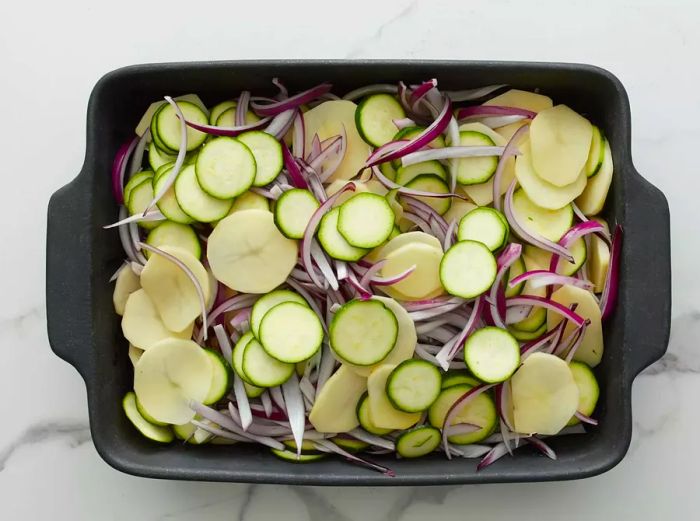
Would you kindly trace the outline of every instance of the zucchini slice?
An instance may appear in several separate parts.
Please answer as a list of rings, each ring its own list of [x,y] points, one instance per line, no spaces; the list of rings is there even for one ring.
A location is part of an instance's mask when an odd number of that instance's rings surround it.
[[[486,246],[491,251],[497,251],[505,245],[508,239],[510,229],[507,221],[504,215],[499,211],[489,207],[480,207],[471,211],[460,220],[457,233],[457,241],[471,240],[480,242]]]
[[[320,205],[318,201],[309,190],[294,188],[283,193],[276,201],[274,213],[274,220],[276,225],[285,236],[291,239],[302,239],[307,226],[312,216]]]
[[[210,195],[218,199],[230,199],[243,193],[251,187],[256,177],[257,166],[255,158],[248,146],[238,139],[230,137],[223,136],[214,138],[207,143],[198,154],[195,166],[197,180],[202,189]]]
[[[493,283],[496,277],[497,267],[493,253],[481,242],[467,240],[456,243],[444,254],[440,266],[440,277],[443,286],[449,294],[467,299],[475,297],[485,292]]]
[[[518,342],[508,331],[495,327],[484,327],[470,335],[464,345],[465,362],[470,372],[483,381],[489,383],[496,383],[505,381],[511,376],[520,364],[520,348]]]
[[[393,122],[394,119],[401,119],[407,116],[402,106],[395,97],[389,94],[375,94],[367,97],[358,105],[355,114],[355,124],[363,140],[373,146],[378,147],[390,142],[396,133],[396,126]]]
[[[442,381],[440,372],[436,366],[424,360],[411,359],[403,362],[393,369],[387,380],[386,387],[386,393],[393,406],[397,409],[406,412],[420,412],[428,409],[437,398],[440,393]]]
[[[310,358],[320,349],[324,334],[323,328],[317,314],[305,303],[301,304],[296,302],[284,302],[275,306],[264,315],[259,328],[259,339],[265,351],[272,357],[280,361],[294,364]]]
[[[127,417],[137,430],[145,437],[153,441],[161,443],[168,443],[172,442],[174,438],[172,430],[167,426],[161,426],[153,424],[147,421],[139,412],[136,405],[136,397],[134,392],[128,392],[124,397],[122,401],[122,407]]]
[[[415,458],[424,456],[434,451],[439,447],[441,440],[441,434],[439,429],[428,425],[422,425],[401,433],[396,441],[396,449],[399,455],[404,458]]]

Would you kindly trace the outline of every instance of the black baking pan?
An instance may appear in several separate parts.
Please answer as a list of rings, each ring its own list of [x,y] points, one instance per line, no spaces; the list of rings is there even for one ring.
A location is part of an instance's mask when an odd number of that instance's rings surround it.
[[[630,146],[631,123],[628,97],[619,80],[605,70],[587,65],[535,63],[447,61],[290,61],[178,63],[130,66],[109,73],[98,82],[90,97],[87,115],[87,149],[80,175],[52,196],[48,211],[47,265],[47,316],[49,337],[53,352],[76,368],[86,382],[92,438],[100,455],[112,466],[129,474],[166,479],[319,485],[419,485],[566,480],[592,476],[610,469],[624,457],[632,438],[631,387],[636,374],[665,354],[669,334],[671,303],[669,212],[665,196],[639,175],[632,162]],[[208,105],[233,96],[242,89],[273,93],[270,80],[277,76],[292,90],[304,89],[323,81],[331,81],[337,94],[369,83],[438,79],[441,89],[460,89],[503,83],[518,88],[540,91],[588,116],[603,129],[611,143],[616,173],[605,213],[610,222],[624,226],[619,301],[613,317],[605,324],[605,357],[596,372],[603,390],[596,414],[601,424],[587,433],[550,440],[559,457],[554,462],[525,447],[478,473],[475,460],[457,459],[448,462],[441,453],[417,460],[385,460],[397,473],[393,479],[335,459],[300,465],[278,460],[262,448],[242,445],[228,446],[155,445],[144,438],[130,425],[121,408],[121,398],[132,386],[132,370],[118,316],[113,312],[110,276],[124,259],[116,230],[104,231],[101,226],[116,221],[117,207],[111,194],[110,173],[112,160],[120,144],[133,134],[133,129],[149,103],[165,96],[196,92]]]

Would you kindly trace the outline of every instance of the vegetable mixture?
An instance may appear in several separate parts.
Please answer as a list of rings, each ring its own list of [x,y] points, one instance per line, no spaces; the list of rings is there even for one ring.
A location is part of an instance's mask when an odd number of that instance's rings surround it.
[[[257,443],[289,462],[311,462],[333,454],[391,476],[392,470],[370,459],[383,453],[411,459],[442,451],[448,457],[480,458],[478,470],[526,444],[555,460],[546,437],[584,432],[583,423],[593,427],[599,389],[594,372],[604,353],[602,325],[615,306],[622,231],[597,216],[604,206],[614,172],[610,145],[603,131],[582,115],[544,95],[496,85],[466,91],[440,92],[436,79],[417,85],[371,84],[338,97],[327,82],[293,96],[275,79],[275,97],[253,96],[247,91],[209,108],[194,94],[153,102],[115,158],[112,179],[115,197],[121,209],[116,227],[127,259],[115,274],[114,302],[134,367],[134,389],[123,398],[124,412],[139,432],[154,442],[168,443],[177,438],[193,444]]]

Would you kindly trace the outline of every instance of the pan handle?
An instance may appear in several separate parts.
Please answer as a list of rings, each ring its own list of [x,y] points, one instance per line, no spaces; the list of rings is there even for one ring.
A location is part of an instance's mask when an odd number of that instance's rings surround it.
[[[634,171],[625,192],[625,208],[627,225],[624,230],[623,249],[621,268],[628,296],[626,309],[621,310],[625,315],[626,330],[624,344],[627,357],[631,362],[629,368],[631,378],[662,357],[667,350],[671,319],[671,275],[670,220],[668,202],[662,192]]]
[[[90,251],[90,207],[85,183],[81,182],[82,172],[72,182],[55,192],[48,204],[46,288],[47,322],[49,340],[52,350],[61,358],[75,367],[83,377],[90,372],[93,364],[91,325],[93,321],[91,290],[91,279],[92,269],[89,258],[84,252]]]

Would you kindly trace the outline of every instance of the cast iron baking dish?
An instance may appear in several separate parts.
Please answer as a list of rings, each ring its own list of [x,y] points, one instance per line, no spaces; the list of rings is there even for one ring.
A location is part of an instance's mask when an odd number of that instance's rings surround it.
[[[664,355],[669,334],[671,301],[669,214],[666,198],[635,171],[630,152],[630,110],[627,95],[619,80],[605,70],[586,65],[531,63],[448,61],[247,61],[157,64],[126,67],[107,74],[97,83],[90,97],[87,116],[87,149],[80,175],[52,196],[48,211],[47,265],[47,316],[49,337],[53,352],[76,368],[86,382],[92,438],[99,453],[111,466],[130,474],[169,479],[317,485],[422,485],[503,482],[525,482],[575,479],[599,474],[613,467],[626,453],[632,435],[631,386],[637,373]],[[141,437],[128,421],[121,408],[121,398],[133,386],[132,371],[118,316],[113,312],[111,276],[123,258],[117,231],[101,229],[116,220],[117,212],[109,181],[112,160],[119,145],[127,138],[151,101],[195,91],[208,105],[230,97],[243,89],[273,93],[270,79],[277,76],[292,90],[304,89],[323,81],[331,81],[337,94],[369,83],[438,79],[441,89],[460,89],[495,84],[540,91],[590,117],[611,140],[615,169],[612,190],[605,212],[607,220],[624,225],[620,294],[616,312],[605,328],[605,353],[603,363],[596,370],[603,391],[596,414],[601,424],[588,433],[550,440],[559,457],[553,462],[524,447],[477,474],[476,460],[458,459],[447,461],[442,453],[416,460],[385,460],[396,472],[396,478],[389,478],[334,458],[301,465],[278,460],[264,449],[253,446],[195,446],[177,443],[161,447]]]

